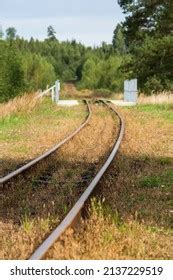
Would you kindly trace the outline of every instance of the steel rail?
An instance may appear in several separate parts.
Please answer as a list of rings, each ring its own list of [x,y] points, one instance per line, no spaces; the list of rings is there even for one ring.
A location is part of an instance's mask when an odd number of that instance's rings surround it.
[[[85,100],[83,101],[87,104],[88,114],[84,122],[71,134],[57,144],[47,151],[40,156],[36,158],[28,163],[19,168],[5,176],[0,178],[0,184],[3,184],[7,182],[11,179],[15,177],[23,172],[27,170],[33,166],[37,163],[44,159],[53,153],[68,141],[74,137],[83,127],[87,125],[90,119],[92,114],[91,109],[87,100]]]
[[[59,238],[65,231],[72,224],[79,214],[93,191],[103,175],[111,163],[117,153],[124,135],[125,125],[123,120],[121,116],[114,108],[107,104],[104,100],[99,100],[102,102],[106,105],[118,116],[120,123],[118,139],[116,139],[115,143],[111,152],[109,156],[95,177],[84,192],[76,203],[70,211],[63,220],[48,237],[35,251],[30,257],[29,260],[39,260],[43,258],[44,256],[52,246]]]

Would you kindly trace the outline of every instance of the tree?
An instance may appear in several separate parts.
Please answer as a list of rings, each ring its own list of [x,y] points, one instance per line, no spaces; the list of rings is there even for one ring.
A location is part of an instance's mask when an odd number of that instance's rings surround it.
[[[159,0],[119,0],[120,5],[127,16],[123,24],[124,31],[129,50],[131,57],[130,61],[124,63],[123,68],[124,73],[130,78],[137,77],[141,89],[151,93],[151,91],[172,90],[173,86],[172,79],[173,81],[173,71],[172,73],[173,58],[173,0],[167,0],[163,1]]]
[[[48,39],[52,40],[56,40],[56,35],[55,37],[56,32],[52,26],[50,25],[47,29],[47,33]]]
[[[163,0],[165,1],[159,0],[118,0],[119,3],[124,12],[127,16],[123,25],[127,39],[128,45],[132,44],[141,43],[144,39],[145,35],[152,36],[163,36],[168,35],[173,33],[173,0]]]
[[[24,72],[22,62],[22,58],[20,54],[15,48],[11,48],[11,46],[5,42],[1,41],[0,44],[0,53],[3,52],[3,54],[0,65],[0,101],[6,101],[11,98],[12,98],[20,93],[25,90]]]
[[[6,35],[7,39],[12,40],[14,40],[16,38],[16,34],[17,32],[15,28],[14,27],[10,27],[6,29]]]
[[[82,75],[81,83],[81,87],[86,88],[88,88],[93,89],[98,88],[99,81],[100,75],[100,69],[98,65],[98,63],[99,59],[96,57],[89,57],[86,61],[83,66]]]
[[[142,45],[135,48],[134,50],[132,62],[130,66],[130,70],[137,75],[139,81],[139,85],[147,90],[153,90],[158,91],[162,89],[168,90],[173,88],[173,82],[172,84],[173,78],[172,68],[173,62],[173,36],[165,36],[162,38],[155,39],[147,37]]]
[[[125,41],[124,35],[123,33],[123,29],[121,24],[118,24],[115,29],[114,31],[112,44],[114,48],[117,52],[119,54],[124,54],[126,50]]]

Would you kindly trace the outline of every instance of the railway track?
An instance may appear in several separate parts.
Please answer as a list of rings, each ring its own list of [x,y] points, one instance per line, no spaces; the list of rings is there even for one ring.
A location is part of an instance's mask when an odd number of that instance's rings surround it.
[[[86,106],[87,104],[88,114],[85,121],[72,133],[60,142],[50,149],[44,153],[40,156],[34,159],[28,163],[19,168],[14,171],[11,172],[3,177],[0,178],[0,184],[4,184],[6,183],[20,174],[21,174],[32,167],[46,158],[56,151],[63,145],[66,143],[76,135],[89,121],[91,117],[91,112],[90,107],[88,103],[89,102],[85,100]]]
[[[92,154],[94,150],[99,149],[99,141],[105,142],[107,134],[102,140],[102,134],[109,129],[105,119],[105,124],[100,123],[100,135],[96,132],[98,139],[93,142],[93,147],[85,147],[85,149],[89,151],[85,154],[79,155],[85,159],[78,164],[83,171],[82,176],[76,180],[75,173],[79,172],[79,167],[75,168],[73,161],[72,170],[74,168],[74,178],[73,185],[77,185],[77,193],[75,199],[69,199],[70,201],[68,209],[66,209],[67,215],[61,215],[61,219],[55,222],[50,230],[51,234],[42,236],[43,242],[35,243],[33,246],[33,253],[28,252],[27,255],[30,260],[35,260],[44,258],[44,256],[54,243],[63,233],[70,226],[80,217],[80,214],[86,203],[90,197],[93,191],[115,156],[118,150],[122,140],[124,132],[124,123],[120,115],[109,105],[104,101],[98,101],[104,109],[102,115],[110,113],[116,124],[119,123],[117,132],[113,139],[106,143],[111,147],[100,147],[100,153],[105,153],[103,157],[100,156],[99,160],[92,159],[90,163],[84,168],[81,168],[87,160],[87,153]],[[31,182],[26,189],[28,188],[30,194],[30,189],[36,181],[36,188],[39,195],[39,188],[40,184],[42,187],[41,191],[47,187],[49,187],[49,191],[54,197],[56,188],[51,189],[52,184],[56,185],[57,183],[51,181],[52,173],[56,171],[52,167],[54,164],[54,153],[60,150],[60,152],[65,154],[67,149],[61,150],[68,143],[72,146],[71,149],[74,149],[73,142],[75,142],[71,139],[78,137],[78,145],[82,145],[82,141],[86,138],[86,134],[80,140],[80,136],[82,128],[86,127],[85,130],[90,129],[89,125],[94,129],[96,122],[91,125],[92,119],[91,121],[92,112],[90,104],[86,101],[88,109],[88,115],[84,123],[73,133],[54,147],[44,154],[28,164],[2,178],[0,182],[9,192],[9,184],[15,193],[16,180],[21,181],[18,188],[17,192],[21,189],[25,192],[25,183],[27,186],[26,180]],[[45,159],[50,162],[51,160],[51,168],[46,168],[40,177],[38,176],[40,169],[37,174],[36,179],[32,176],[33,166],[42,163]],[[19,223],[18,218],[19,213],[23,210],[22,205],[16,214],[13,213],[13,223]],[[59,184],[58,191],[62,188],[66,187],[64,181],[60,181]],[[7,199],[6,206],[8,207],[13,200],[8,199],[8,191],[5,196]],[[69,160],[64,164],[68,169]],[[96,109],[96,105],[92,105],[94,109],[98,113],[98,109]],[[50,205],[46,211],[52,211]],[[58,154],[58,160],[56,159],[57,162],[61,160]],[[73,188],[72,193],[72,197],[75,190]],[[67,192],[66,197],[70,194]],[[92,142],[92,138],[91,138],[89,142]],[[31,174],[28,175],[30,169]],[[47,198],[49,201],[49,193]],[[27,199],[30,201],[32,197]],[[15,204],[13,209],[15,212]],[[92,137],[92,133],[90,130],[91,137]],[[58,163],[55,167],[58,168]],[[74,157],[75,153],[71,155]],[[38,214],[36,212],[32,215]],[[54,226],[59,223],[57,227]],[[57,194],[61,197],[61,194]],[[78,195],[78,201],[76,198]],[[60,161],[59,168],[61,165]],[[33,195],[33,200],[35,199]],[[115,121],[115,119],[119,121]],[[87,137],[88,135],[86,131]],[[76,149],[78,149],[77,145]]]

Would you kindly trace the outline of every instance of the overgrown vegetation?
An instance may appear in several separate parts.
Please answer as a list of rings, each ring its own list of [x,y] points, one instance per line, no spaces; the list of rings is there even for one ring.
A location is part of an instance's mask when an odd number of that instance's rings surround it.
[[[93,114],[89,125],[82,129],[79,134],[69,141],[56,152],[39,164],[35,165],[34,169],[29,171],[23,177],[15,179],[15,187],[13,182],[4,186],[2,194],[2,203],[1,210],[2,216],[0,224],[2,235],[2,249],[0,253],[1,259],[21,259],[28,258],[31,254],[45,238],[50,232],[64,217],[84,191],[98,171],[112,148],[113,143],[113,139],[118,132],[118,120],[105,106],[91,105]],[[82,108],[61,108],[54,105],[53,104],[48,116],[47,124],[42,123],[42,114],[44,114],[44,107],[41,115],[37,117],[37,130],[41,130],[39,136],[37,133],[37,140],[30,136],[31,141],[30,144],[36,149],[38,145],[43,146],[44,134],[46,144],[56,138],[52,137],[51,132],[53,123],[55,129],[57,118],[60,122],[57,127],[55,136],[59,135],[64,138],[64,131],[68,130],[68,134],[74,125],[72,121],[76,124],[81,121],[80,116],[84,117]],[[51,118],[51,111],[58,117],[56,118]],[[64,117],[63,113],[67,114],[68,120],[64,121]],[[71,111],[68,115],[65,111]],[[45,135],[46,130],[50,134]],[[34,124],[36,119],[33,115]],[[105,125],[109,122],[109,126]],[[7,152],[3,157],[7,156]],[[7,209],[3,212],[2,209]]]
[[[172,168],[173,164],[172,134],[170,134],[172,128],[172,124],[168,118],[164,118],[167,111],[167,106],[149,105],[139,105],[135,107],[125,108],[118,108],[125,121],[126,127],[126,131],[124,139],[118,154],[108,170],[99,183],[97,195],[95,200],[91,202],[89,214],[82,222],[80,227],[68,230],[58,243],[58,240],[46,256],[47,259],[173,259],[173,254],[171,245],[173,230],[172,225],[173,203],[173,172]]]

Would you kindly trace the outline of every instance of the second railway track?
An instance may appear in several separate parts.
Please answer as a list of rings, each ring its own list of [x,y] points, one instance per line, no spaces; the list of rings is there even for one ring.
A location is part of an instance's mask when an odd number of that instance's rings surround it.
[[[41,259],[52,245],[73,221],[79,213],[98,182],[108,167],[119,148],[123,136],[124,128],[124,124],[120,116],[111,108],[99,101],[97,104],[92,104],[91,107],[93,114],[87,125],[68,142],[64,144],[61,148],[52,154],[43,165],[35,170],[31,167],[31,171],[12,180],[10,188],[6,186],[3,190],[2,227],[3,239],[2,241],[3,249],[1,258],[6,259]]]

